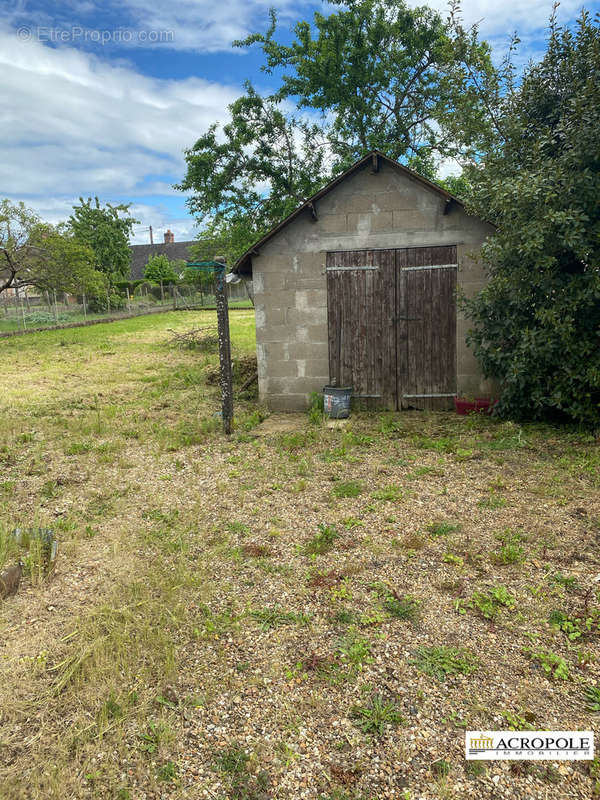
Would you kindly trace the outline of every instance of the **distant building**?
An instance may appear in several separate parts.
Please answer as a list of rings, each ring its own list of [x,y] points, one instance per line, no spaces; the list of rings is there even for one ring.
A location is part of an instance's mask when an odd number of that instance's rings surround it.
[[[166,255],[170,261],[175,261],[180,260],[187,261],[191,259],[191,254],[189,249],[192,245],[197,244],[194,240],[182,242],[175,242],[175,238],[173,232],[169,229],[164,234],[164,243],[136,245],[130,245],[131,257],[131,265],[130,276],[131,280],[140,280],[144,278],[144,270],[150,258],[157,255]]]

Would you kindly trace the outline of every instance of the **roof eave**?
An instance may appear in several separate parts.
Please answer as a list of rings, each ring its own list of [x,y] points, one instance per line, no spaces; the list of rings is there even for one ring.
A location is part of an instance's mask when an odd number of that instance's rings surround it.
[[[257,255],[259,250],[263,245],[304,211],[309,210],[314,217],[314,203],[330,192],[334,188],[352,174],[368,164],[377,165],[372,167],[375,172],[379,171],[379,166],[375,159],[381,158],[386,162],[399,169],[413,179],[445,198],[446,202],[445,214],[452,201],[464,208],[463,202],[459,199],[439,186],[382,153],[381,151],[375,150],[356,162],[312,196],[306,200],[296,209],[251,246],[236,262],[232,268],[232,272],[243,275],[251,274],[251,263],[252,255]]]

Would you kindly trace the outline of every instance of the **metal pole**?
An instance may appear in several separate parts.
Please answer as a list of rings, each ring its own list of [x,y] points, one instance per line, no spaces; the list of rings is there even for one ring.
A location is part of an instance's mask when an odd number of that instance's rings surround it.
[[[84,320],[87,320],[86,296],[85,291],[84,290],[82,294],[82,298],[83,310]]]
[[[26,326],[23,301],[21,294],[18,292],[18,288],[16,286],[16,296],[18,300],[18,303],[20,307],[22,321],[23,329],[26,330]]]
[[[220,364],[220,379],[222,394],[222,406],[223,428],[225,434],[230,435],[232,431],[233,409],[233,392],[232,385],[231,352],[227,294],[225,284],[226,261],[224,257],[216,256],[214,260],[223,266],[215,269],[215,276],[216,290],[215,295],[218,324],[218,329]]]

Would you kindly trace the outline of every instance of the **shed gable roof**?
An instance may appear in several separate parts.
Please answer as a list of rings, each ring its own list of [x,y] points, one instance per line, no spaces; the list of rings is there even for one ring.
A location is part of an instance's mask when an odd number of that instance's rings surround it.
[[[454,202],[463,207],[463,202],[436,184],[432,182],[379,151],[373,151],[357,161],[302,204],[249,248],[237,261],[234,265],[232,271],[236,273],[247,274],[251,272],[251,255],[257,255],[260,248],[304,211],[309,210],[314,214],[314,203],[319,200],[356,172],[365,167],[370,163],[378,170],[379,159],[419,183],[428,190],[433,191],[440,195],[448,202]]]

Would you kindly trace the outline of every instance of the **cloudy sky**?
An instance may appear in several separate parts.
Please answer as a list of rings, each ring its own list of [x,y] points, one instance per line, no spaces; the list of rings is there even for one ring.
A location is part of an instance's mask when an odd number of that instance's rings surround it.
[[[1,0],[0,15],[0,196],[24,201],[53,223],[67,217],[78,196],[98,195],[104,201],[133,203],[132,210],[140,222],[135,242],[148,241],[148,225],[153,225],[156,241],[169,226],[179,240],[194,238],[194,221],[187,213],[184,196],[172,187],[184,174],[183,148],[191,146],[210,123],[227,121],[227,105],[240,94],[243,82],[249,78],[265,90],[265,76],[259,71],[260,52],[231,50],[232,40],[267,27],[269,7],[277,7],[282,30],[324,8],[323,4],[296,0],[175,0],[159,5],[142,0]],[[536,57],[542,50],[552,0],[463,0],[463,17],[467,23],[480,21],[481,32],[501,55],[511,33],[517,30],[522,40],[521,58]],[[574,22],[583,3],[563,0],[558,13],[561,22]],[[428,4],[445,12],[445,0],[431,0]],[[600,0],[585,4],[593,12],[600,10]]]

